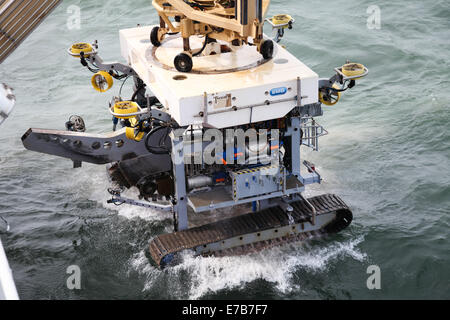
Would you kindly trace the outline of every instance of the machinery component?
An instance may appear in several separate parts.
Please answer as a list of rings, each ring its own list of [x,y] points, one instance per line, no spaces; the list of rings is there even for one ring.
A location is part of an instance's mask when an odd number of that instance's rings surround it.
[[[67,131],[34,129],[29,129],[21,139],[26,149],[79,161],[97,164],[105,164],[140,157],[138,156],[148,154],[148,152],[143,144],[127,139],[125,135],[125,129],[120,130],[108,135],[95,135],[91,134]]]
[[[268,59],[272,58],[273,54],[274,48],[273,42],[270,40],[263,40],[260,47],[260,52],[264,59]]]
[[[326,105],[330,106],[334,105],[338,102],[339,102],[341,96],[341,92],[337,90],[339,90],[339,84],[338,86],[335,82],[331,87],[325,87],[320,89],[319,92],[319,98],[320,102]]]
[[[162,187],[161,183],[165,179],[167,174],[171,172],[172,166],[169,155],[163,155],[147,154],[134,158],[120,161],[115,163],[109,170],[110,175],[114,181],[123,187],[129,188],[133,186],[138,186],[138,184],[144,184],[145,180],[154,182],[157,186]],[[160,189],[160,191],[166,191],[159,194],[171,195],[169,191]]]
[[[85,132],[86,130],[85,122],[84,121],[82,117],[76,115],[72,115],[69,119],[69,121],[65,123],[66,128],[68,131],[77,132]]]
[[[134,118],[136,113],[137,113],[141,110],[139,106],[136,102],[130,101],[119,101],[118,103],[117,101],[113,107],[115,117],[119,118],[120,119],[129,119]]]
[[[284,190],[286,180],[284,168],[278,166],[278,165],[273,165],[263,166],[252,169],[245,169],[234,172],[231,175],[233,182],[233,199],[238,200],[261,195],[269,194],[275,192]]]
[[[113,78],[119,80],[125,79],[131,76],[135,77],[137,74],[133,69],[126,65],[119,63],[104,63],[102,58],[98,54],[98,44],[96,40],[93,44],[85,43],[75,43],[67,50],[70,55],[76,58],[79,58],[81,64],[94,74],[91,79],[91,83],[95,90],[102,93],[108,91],[113,85]]]
[[[92,54],[96,54],[96,51],[92,45],[88,43],[75,43],[68,49],[68,53],[71,55],[75,58],[81,58],[82,54],[82,52],[84,57],[88,57]]]
[[[170,154],[171,145],[167,141],[168,136],[171,130],[166,126],[154,126],[145,139],[145,146],[148,151],[153,154]],[[156,144],[151,144],[150,138],[159,142]]]
[[[317,103],[304,106],[301,107],[296,110],[301,118],[313,118],[321,116],[323,116],[323,112],[322,105],[320,102]]]
[[[311,148],[315,151],[319,151],[319,138],[323,136],[328,135],[328,131],[324,127],[317,123],[315,119],[311,118],[304,121],[301,127],[302,133],[301,144]]]
[[[77,132],[85,132],[86,128],[85,123],[82,117],[76,115],[72,115],[69,119],[70,120],[65,123],[66,128],[68,131]],[[73,167],[76,168],[81,168],[82,166],[82,162],[78,160],[73,160]]]
[[[122,129],[106,135],[96,134],[89,134],[82,132],[65,131],[55,130],[29,129],[22,137],[22,142],[27,149],[79,161],[98,164],[105,164],[132,159],[144,155],[148,155],[148,151],[145,144],[126,137],[126,128]],[[141,112],[146,114],[152,119],[162,122],[170,122],[170,116],[166,113],[160,110],[154,109],[142,109]],[[161,136],[155,136],[159,144],[161,140]],[[170,145],[168,141],[164,141],[165,144]],[[153,140],[148,143],[156,143]]]
[[[212,176],[195,176],[193,177],[189,177],[187,180],[188,191],[189,190],[191,190],[204,187],[210,186],[214,184],[214,180]]]
[[[306,160],[304,161],[303,162],[303,163],[306,167],[310,173],[317,172],[314,164]]]
[[[13,93],[13,89],[8,86],[9,85],[4,84],[0,84],[0,125],[8,118],[12,111],[14,107],[16,100],[15,96]]]
[[[173,206],[170,204],[166,204],[148,203],[150,202],[136,200],[123,197],[120,195],[120,191],[109,189],[108,191],[112,196],[112,197],[108,202],[108,203],[112,203],[116,205],[128,204],[146,208],[159,210],[164,211],[169,211],[173,210]]]
[[[139,190],[140,194],[140,198],[144,198],[147,200],[154,195],[157,189],[157,186],[153,178],[144,177],[136,185]]]
[[[139,180],[135,185],[138,189],[140,193],[139,196],[140,199],[144,199],[150,202],[156,202],[158,197],[165,197],[172,198],[174,194],[173,180],[170,174],[170,167],[165,172],[161,171],[159,172],[153,168],[153,170],[149,170],[149,175],[139,179]],[[130,173],[128,170],[124,170],[124,174],[126,175],[127,179],[130,179]],[[142,172],[138,172],[141,174],[137,178],[142,176]],[[170,162],[165,164],[170,166]],[[160,166],[161,168],[165,165]]]
[[[314,119],[323,115],[322,104],[335,105],[343,92],[354,87],[357,80],[369,74],[363,65],[349,62],[335,70],[335,75],[328,79],[319,79],[318,75],[290,54],[277,43],[295,21],[288,15],[280,15],[264,21],[269,1],[183,0],[152,0],[160,18],[160,25],[120,30],[122,52],[127,63],[104,63],[97,52],[98,43],[74,45],[68,53],[79,58],[82,65],[95,74],[94,86],[102,92],[112,86],[112,80],[134,79],[134,94],[124,102],[120,93],[111,100],[108,110],[113,119],[114,131],[119,123],[123,129],[107,135],[87,134],[77,118],[68,122],[67,131],[31,129],[21,138],[27,149],[68,158],[78,163],[85,162],[110,165],[108,170],[113,181],[120,189],[110,191],[112,197],[109,202],[116,205],[127,204],[173,213],[174,233],[157,236],[150,242],[150,253],[157,265],[164,266],[175,260],[176,253],[189,249],[200,255],[242,253],[305,238],[315,234],[337,232],[348,226],[352,220],[352,212],[338,196],[326,195],[305,199],[302,194],[310,184],[322,182],[314,164],[302,160],[301,145],[318,150],[320,137],[329,133]],[[236,206],[251,207],[253,212],[195,227],[190,226],[188,209],[198,214]],[[278,33],[274,42],[263,36],[263,22],[267,20]],[[139,189],[139,200],[121,197],[122,189],[132,187]],[[174,72],[173,64],[177,71],[193,73],[186,75]],[[147,44],[149,33],[152,45]],[[145,93],[151,90],[152,98]],[[225,213],[218,211],[216,217]]]
[[[279,43],[284,35],[285,31],[286,28],[291,29],[293,28],[293,24],[295,21],[290,15],[284,14],[279,14],[281,15],[276,15],[271,18],[266,18],[266,20],[272,27],[277,32],[275,37],[274,40],[275,42]]]
[[[148,109],[146,108],[142,109],[138,104],[132,101],[117,101],[110,109],[110,113],[115,117],[121,119],[131,119],[136,117],[137,116],[144,115],[148,113]]]
[[[294,23],[294,19],[289,15],[285,14],[279,14],[281,15],[276,15],[274,16],[270,19],[265,19],[272,23],[275,27],[280,28],[292,28],[292,24]]]
[[[339,232],[351,223],[353,216],[346,204],[338,197],[334,195],[324,195],[309,199],[309,201],[317,211],[316,224],[312,223],[313,209],[304,201],[299,201],[288,203],[294,209],[290,214],[294,221],[290,221],[289,216],[278,206],[266,209],[256,213],[250,213],[170,234],[159,235],[150,241],[150,253],[153,260],[157,265],[163,268],[175,262],[177,253],[191,249],[198,255],[218,255],[243,254],[292,241],[304,240],[314,234]]]
[[[192,55],[199,54],[192,52],[189,41],[191,36],[198,35],[203,35],[213,39],[226,41],[231,44],[238,45],[248,42],[248,38],[252,38],[257,49],[265,59],[271,59],[273,54],[273,41],[263,39],[263,31],[264,17],[269,6],[270,0],[241,1],[212,1],[194,0],[190,1],[178,0],[153,0],[153,6],[157,11],[160,18],[160,26],[154,27],[150,33],[151,43],[158,48],[166,35],[180,33],[183,39],[183,52],[175,57],[174,66],[179,72],[190,72],[193,66]],[[175,18],[174,23],[169,18]]]
[[[356,83],[356,81],[368,75],[369,71],[364,65],[357,63],[352,63],[348,62],[340,68],[335,68],[336,74],[329,79],[320,79],[319,84],[319,98],[320,102],[326,105],[331,106],[335,105],[339,101],[341,97],[341,93],[345,91],[354,87]]]
[[[360,79],[368,75],[369,71],[364,65],[357,63],[350,63],[348,60],[347,63],[341,67],[339,68],[335,68],[337,78],[341,84],[345,81],[349,81],[356,80]]]
[[[300,93],[300,107],[318,103],[318,74],[293,57],[279,44],[274,43],[274,58],[267,62],[255,51],[253,46],[244,45],[238,50],[225,54],[219,54],[209,57],[193,58],[196,65],[191,72],[196,74],[192,77],[187,75],[173,74],[172,60],[178,53],[179,36],[170,36],[159,48],[143,46],[143,41],[148,41],[148,35],[153,26],[121,30],[122,53],[132,68],[139,70],[140,78],[165,107],[169,107],[171,115],[179,126],[202,125],[219,129],[282,118],[296,107],[297,93]],[[267,78],[255,77],[255,72],[266,64],[270,64],[274,67],[267,70]],[[197,37],[192,37],[191,42],[198,41]],[[143,71],[151,69],[151,74]],[[170,94],[166,89],[170,87]],[[243,77],[236,76],[241,73]],[[301,90],[298,90],[299,82]]]
[[[342,65],[341,71],[347,78],[351,78],[355,80],[359,79],[366,75],[366,70],[367,70],[364,65],[357,63],[348,63],[343,66]]]
[[[145,132],[139,130],[139,128],[127,127],[126,128],[126,135],[127,139],[133,140],[138,142],[142,140],[144,138],[145,134]]]
[[[188,53],[182,52],[176,56],[174,61],[174,65],[177,70],[181,72],[187,72],[191,71],[193,66],[193,62],[191,57]]]
[[[161,45],[159,32],[160,28],[159,27],[155,27],[151,30],[150,39],[150,40],[153,45],[153,46],[158,47]]]
[[[109,90],[113,85],[113,80],[111,76],[108,72],[102,71],[100,71],[93,75],[93,76],[91,80],[91,83],[94,89],[99,92],[105,92]]]

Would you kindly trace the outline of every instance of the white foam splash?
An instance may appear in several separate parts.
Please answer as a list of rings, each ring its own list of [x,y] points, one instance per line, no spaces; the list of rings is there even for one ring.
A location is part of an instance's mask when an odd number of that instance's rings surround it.
[[[255,280],[262,279],[272,283],[277,290],[284,294],[298,289],[301,284],[295,284],[292,278],[294,272],[302,269],[309,272],[327,272],[328,268],[337,260],[349,257],[361,262],[366,259],[366,254],[361,252],[356,246],[364,240],[363,236],[344,242],[334,242],[324,247],[318,248],[314,246],[312,247],[306,243],[297,243],[293,245],[273,248],[259,253],[244,256],[226,257],[195,257],[188,252],[182,253],[182,263],[176,266],[168,268],[162,271],[150,265],[149,261],[142,252],[133,257],[130,262],[131,268],[146,276],[145,291],[151,291],[163,283],[170,288],[169,294],[173,298],[179,298],[198,299],[207,294],[226,289],[238,289]]]
[[[140,218],[147,221],[161,221],[171,217],[170,213],[166,213],[159,211],[125,204],[118,206],[112,204],[108,204],[107,201],[111,197],[107,190],[111,186],[111,182],[108,179],[106,169],[92,166],[86,166],[86,168],[74,177],[73,183],[75,187],[74,190],[78,190],[77,197],[83,197],[101,204],[105,208],[116,212],[120,215],[128,219]],[[133,199],[138,199],[138,192],[135,188],[123,191],[122,196]],[[89,184],[85,182],[89,180]]]

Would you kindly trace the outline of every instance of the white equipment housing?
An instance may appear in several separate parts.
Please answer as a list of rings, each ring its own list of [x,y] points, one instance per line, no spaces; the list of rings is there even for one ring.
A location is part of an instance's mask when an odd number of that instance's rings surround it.
[[[299,104],[303,106],[318,102],[318,75],[278,44],[274,44],[274,57],[270,60],[264,60],[254,46],[245,46],[228,48],[231,52],[193,57],[194,67],[190,73],[180,73],[174,68],[172,60],[182,46],[182,38],[174,36],[166,38],[160,47],[153,47],[149,40],[149,35],[153,26],[120,30],[121,51],[123,56],[162,104],[167,112],[182,126],[193,125],[203,125],[208,127],[223,128],[281,118]],[[202,48],[203,38],[191,37],[191,46],[193,50]],[[300,99],[297,99],[297,93],[300,88]],[[211,49],[204,51],[210,53]]]

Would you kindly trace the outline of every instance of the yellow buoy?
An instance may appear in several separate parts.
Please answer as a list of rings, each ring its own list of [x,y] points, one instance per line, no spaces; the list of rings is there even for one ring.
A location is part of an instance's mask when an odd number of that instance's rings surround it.
[[[350,77],[360,76],[366,72],[365,66],[361,64],[357,63],[349,63],[342,66],[342,72],[345,76]],[[361,77],[353,79],[356,80],[360,78]]]
[[[115,104],[113,108],[114,110],[115,117],[121,119],[130,119],[135,117],[135,115],[129,115],[139,112],[139,106],[136,102],[130,101],[120,101]]]
[[[91,82],[94,89],[100,92],[105,92],[109,90],[112,87],[113,83],[113,79],[109,73],[105,71],[101,71],[93,75]]]
[[[69,50],[69,52],[73,57],[78,58],[80,57],[80,53],[83,52],[84,54],[84,56],[88,57],[94,51],[92,45],[91,45],[88,43],[74,43]]]

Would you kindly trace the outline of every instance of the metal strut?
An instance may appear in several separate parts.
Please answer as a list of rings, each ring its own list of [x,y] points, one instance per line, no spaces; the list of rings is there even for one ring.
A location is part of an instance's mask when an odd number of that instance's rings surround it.
[[[116,190],[108,189],[108,192],[112,195],[111,199],[107,201],[107,203],[111,203],[116,205],[118,206],[123,204],[127,204],[141,207],[159,210],[164,211],[173,211],[174,207],[173,204],[161,204],[159,203],[146,201],[136,200],[129,198],[123,197],[120,195],[121,191]]]
[[[304,202],[310,207],[312,211],[311,220],[312,225],[313,225],[317,224],[315,223],[316,219],[317,211],[315,207],[301,194],[299,194],[299,195]]]

